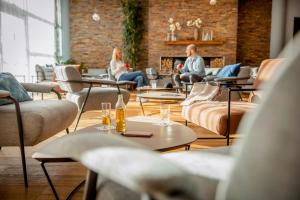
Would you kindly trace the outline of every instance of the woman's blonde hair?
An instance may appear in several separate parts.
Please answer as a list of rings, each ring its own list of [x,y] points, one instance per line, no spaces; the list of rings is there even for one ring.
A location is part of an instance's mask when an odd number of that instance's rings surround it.
[[[115,47],[113,50],[112,56],[112,60],[115,61],[123,61],[117,58],[117,54],[118,52],[122,52],[122,49],[118,47]]]

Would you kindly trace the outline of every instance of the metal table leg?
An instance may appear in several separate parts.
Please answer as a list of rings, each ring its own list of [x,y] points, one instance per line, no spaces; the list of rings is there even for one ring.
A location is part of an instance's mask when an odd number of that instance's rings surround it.
[[[41,166],[46,177],[49,184],[54,195],[56,200],[59,200],[59,198],[54,186],[45,167],[45,163],[43,162],[41,162]]]
[[[142,102],[142,98],[140,96],[139,99],[140,104],[142,111],[144,117],[145,115],[145,114]]]
[[[59,200],[59,197],[57,192],[47,171],[45,165],[46,162],[41,162],[41,166],[46,177],[49,184],[54,195],[56,200]],[[75,193],[85,184],[85,180],[84,180],[80,182],[69,194],[66,199],[66,200],[70,200]]]

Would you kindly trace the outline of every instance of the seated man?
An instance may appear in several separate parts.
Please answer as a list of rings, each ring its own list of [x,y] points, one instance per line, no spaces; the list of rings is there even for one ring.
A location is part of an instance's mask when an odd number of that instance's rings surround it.
[[[205,75],[205,67],[203,58],[197,53],[197,49],[196,45],[192,44],[188,46],[187,45],[186,51],[187,57],[188,57],[183,66],[182,69],[178,69],[179,73],[174,76],[174,81],[177,87],[178,86],[182,86],[181,81],[188,82],[192,82],[192,83],[201,81]]]

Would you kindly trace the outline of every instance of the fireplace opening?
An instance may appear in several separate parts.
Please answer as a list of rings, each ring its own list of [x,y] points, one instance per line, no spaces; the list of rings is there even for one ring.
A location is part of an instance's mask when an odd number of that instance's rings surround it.
[[[161,57],[160,58],[160,73],[165,74],[170,74],[174,71],[175,67],[179,64],[184,64],[184,63],[187,58],[188,57],[178,56],[173,57],[167,56],[163,56]],[[225,62],[225,57],[223,56],[208,56],[204,57],[201,57],[204,59],[205,67],[208,68],[220,68],[224,66]]]

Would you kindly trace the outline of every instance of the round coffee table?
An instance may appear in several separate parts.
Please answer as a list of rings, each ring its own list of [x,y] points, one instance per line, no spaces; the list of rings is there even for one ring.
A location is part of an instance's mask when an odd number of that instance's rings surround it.
[[[142,99],[145,99],[158,100],[162,102],[167,101],[184,101],[186,99],[186,95],[184,94],[179,93],[163,92],[147,92],[149,93],[145,93],[137,94],[138,99],[139,97],[139,101],[142,111],[142,112],[145,117],[145,114]]]
[[[188,127],[176,122],[170,121],[170,125],[166,126],[160,126],[161,119],[152,117],[136,116],[138,117],[133,117],[127,118],[127,130],[138,131],[147,131],[152,132],[152,136],[148,138],[142,137],[131,137],[119,136],[125,138],[138,144],[142,145],[150,150],[161,151],[161,152],[179,148],[184,147],[189,147],[189,145],[197,139],[197,135]],[[77,131],[56,139],[45,145],[46,149],[42,147],[36,152],[34,153],[32,157],[37,160],[41,162],[41,166],[43,170],[54,195],[58,200],[58,195],[47,171],[45,165],[46,163],[61,162],[77,162],[70,157],[62,156],[53,156],[50,151],[60,151],[59,148],[65,148],[63,147],[57,147],[55,141],[60,140],[67,137],[72,137],[73,134],[77,135],[80,134],[88,134],[94,142],[93,144],[100,147],[103,146],[103,141],[101,141],[101,134],[119,134],[114,131],[116,130],[104,131],[99,131],[99,125],[94,125]],[[79,188],[83,186],[84,182],[83,180],[69,195],[68,198],[72,196]],[[71,143],[74,145],[74,149],[77,149],[75,144]]]

